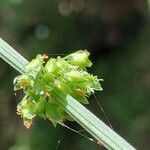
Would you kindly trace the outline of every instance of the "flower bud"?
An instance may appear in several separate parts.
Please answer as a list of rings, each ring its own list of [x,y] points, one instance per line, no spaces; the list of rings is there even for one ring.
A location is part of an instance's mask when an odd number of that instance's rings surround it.
[[[49,73],[56,73],[57,72],[56,59],[51,59],[46,63],[45,68],[46,72]]]
[[[72,70],[64,75],[66,76],[66,77],[69,81],[74,82],[82,82],[83,80],[83,78],[81,72],[77,70]]]
[[[29,63],[25,66],[25,67],[27,71],[27,72],[31,72],[34,74],[31,74],[35,77],[38,72],[39,72],[41,68],[43,63],[44,63],[43,58],[43,56],[41,55],[36,55],[38,56]]]
[[[24,89],[30,85],[31,85],[33,81],[32,80],[28,75],[19,75],[21,76],[17,76],[14,80],[14,82],[13,80],[15,87],[14,85],[14,90]]]
[[[70,64],[77,66],[79,66],[79,68],[82,68],[89,67],[93,64],[92,63],[89,59],[89,57],[90,53],[86,50],[82,51],[83,50],[80,50],[76,52],[71,54],[66,57],[68,60]]]

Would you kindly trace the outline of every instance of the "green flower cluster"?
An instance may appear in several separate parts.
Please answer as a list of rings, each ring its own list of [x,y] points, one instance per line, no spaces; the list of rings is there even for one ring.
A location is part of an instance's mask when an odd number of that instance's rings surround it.
[[[101,86],[99,81],[103,79],[97,79],[97,76],[93,76],[93,75],[88,73],[86,69],[87,67],[91,67],[92,64],[89,58],[90,53],[86,50],[81,50],[74,53],[68,55],[62,58],[60,57],[54,58],[50,58],[48,61],[46,55],[39,55],[29,63],[25,67],[26,73],[22,75],[18,76],[14,79],[14,90],[18,90],[22,89],[25,95],[22,100],[17,107],[17,113],[23,118],[24,124],[28,129],[31,126],[33,118],[37,115],[43,118],[48,118],[55,126],[58,122],[62,122],[67,119],[72,121],[72,119],[65,111],[57,102],[53,93],[53,86],[58,88],[65,93],[67,93],[80,102],[84,104],[88,104],[87,97],[93,93],[94,93],[94,90],[102,90]]]

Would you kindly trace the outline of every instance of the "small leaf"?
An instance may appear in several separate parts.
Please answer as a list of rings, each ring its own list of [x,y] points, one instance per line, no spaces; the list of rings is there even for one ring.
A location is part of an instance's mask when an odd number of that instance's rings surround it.
[[[56,104],[52,103],[47,103],[46,110],[46,114],[48,119],[56,123],[58,122],[62,122],[63,121],[63,117],[59,111],[58,110],[58,106]]]
[[[35,107],[36,112],[38,115],[42,115],[44,113],[46,105],[47,105],[47,103],[44,97],[41,97],[37,103],[35,105],[36,109]]]
[[[45,81],[43,77],[43,75],[42,71],[40,71],[35,78],[33,86],[34,91],[40,93],[38,92],[44,91],[46,86]]]

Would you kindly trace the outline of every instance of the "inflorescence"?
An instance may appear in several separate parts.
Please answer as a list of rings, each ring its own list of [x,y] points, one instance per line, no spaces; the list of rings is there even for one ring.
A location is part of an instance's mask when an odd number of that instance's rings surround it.
[[[39,116],[45,119],[47,118],[55,125],[60,122],[62,122],[67,119],[68,121],[73,119],[66,113],[64,108],[58,103],[56,99],[54,99],[55,96],[53,92],[53,87],[59,88],[61,91],[70,95],[78,101],[84,104],[88,104],[87,98],[96,90],[102,90],[101,86],[99,81],[103,79],[99,79],[95,76],[87,72],[87,67],[91,67],[92,63],[89,59],[90,53],[86,50],[80,50],[76,52],[68,55],[64,57],[50,58],[48,61],[48,56],[44,54],[43,56],[39,55],[25,66],[26,73],[22,75],[18,76],[14,80],[14,91],[22,89],[25,95],[22,100],[17,107],[17,113],[23,118],[24,124],[28,129],[31,126],[33,118],[36,116]]]

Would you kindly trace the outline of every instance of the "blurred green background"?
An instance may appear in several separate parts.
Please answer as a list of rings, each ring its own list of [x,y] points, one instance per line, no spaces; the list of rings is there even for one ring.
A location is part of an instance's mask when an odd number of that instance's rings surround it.
[[[140,150],[149,150],[150,148],[150,76],[150,17],[149,13],[150,9],[150,1],[146,0],[57,0],[0,0],[0,37],[6,41],[21,53],[25,57],[30,60],[40,53],[46,53],[51,57],[56,57],[57,55],[68,54],[77,50],[87,48],[91,53],[91,59],[93,62],[93,67],[88,71],[104,79],[102,92],[96,94],[97,98],[100,102],[115,131]],[[32,128],[28,130],[24,127],[21,119],[16,114],[16,106],[19,101],[19,96],[14,96],[13,86],[12,82],[13,78],[19,74],[2,60],[0,60],[0,149],[5,150],[92,150],[105,149],[96,145],[84,138],[60,126],[54,128],[50,122],[39,119],[35,119]],[[107,124],[107,120],[95,101],[93,95],[90,98],[90,105],[87,107]],[[69,126],[78,130],[82,128],[76,122],[67,123]]]

